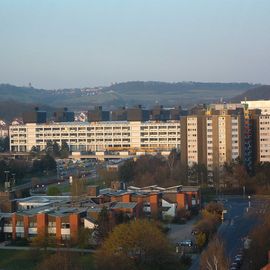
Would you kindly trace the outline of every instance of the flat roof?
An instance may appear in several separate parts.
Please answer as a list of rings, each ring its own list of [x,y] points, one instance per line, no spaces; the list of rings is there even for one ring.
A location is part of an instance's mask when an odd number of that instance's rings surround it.
[[[135,202],[116,202],[115,204],[111,205],[111,208],[114,209],[128,208],[132,208],[132,209],[136,207],[137,205],[137,203]]]
[[[42,207],[37,207],[30,209],[26,209],[17,211],[16,214],[19,215],[28,215],[30,216],[42,213],[45,213],[54,216],[64,216],[69,215],[73,213],[77,213],[86,212],[87,208],[83,208],[65,207],[56,207],[40,206]]]

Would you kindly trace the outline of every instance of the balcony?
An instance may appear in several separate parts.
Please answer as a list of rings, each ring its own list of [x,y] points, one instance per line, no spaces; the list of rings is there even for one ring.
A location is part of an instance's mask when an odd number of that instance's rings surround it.
[[[4,225],[3,232],[6,233],[12,233],[12,226],[8,226]]]
[[[16,233],[24,233],[24,227],[16,227]]]
[[[29,234],[37,234],[37,228],[29,228],[28,231]]]

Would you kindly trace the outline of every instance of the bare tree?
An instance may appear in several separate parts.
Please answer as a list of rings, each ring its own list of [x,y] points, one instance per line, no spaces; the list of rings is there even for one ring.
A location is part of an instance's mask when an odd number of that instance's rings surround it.
[[[171,175],[172,173],[172,172],[178,159],[179,159],[179,154],[175,148],[173,149],[172,149],[168,157],[167,161],[170,171]]]
[[[85,197],[86,193],[86,179],[84,178],[80,178],[74,177],[72,181],[71,188],[71,190],[72,202],[74,206],[78,203]]]
[[[229,262],[226,256],[225,251],[224,245],[222,241],[218,238],[216,236],[209,244],[206,250],[202,252],[200,263],[200,269],[205,270],[227,270],[229,267]]]

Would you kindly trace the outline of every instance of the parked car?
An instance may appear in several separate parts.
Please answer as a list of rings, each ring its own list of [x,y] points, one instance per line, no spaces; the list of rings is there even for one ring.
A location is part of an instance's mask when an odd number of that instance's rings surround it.
[[[199,234],[200,231],[196,229],[193,229],[191,232],[192,235],[195,235]]]
[[[187,246],[185,247],[189,247],[193,246],[193,244],[192,240],[184,240],[180,241],[179,245],[184,247]]]

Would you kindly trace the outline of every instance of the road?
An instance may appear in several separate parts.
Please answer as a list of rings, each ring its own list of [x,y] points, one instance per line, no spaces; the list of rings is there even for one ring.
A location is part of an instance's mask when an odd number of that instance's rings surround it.
[[[57,175],[53,176],[47,176],[49,177],[44,176],[42,177],[38,177],[39,181],[39,186],[43,185],[43,186],[47,187],[45,186],[55,185],[60,183],[60,185],[69,185],[69,179],[67,178],[63,180],[59,180],[57,177]],[[31,181],[31,179],[28,180],[30,181],[23,184],[17,185],[11,188],[15,191],[25,189],[31,189],[33,185]],[[86,175],[88,175],[90,174],[91,179],[93,179],[97,178],[97,171],[95,167],[90,169],[89,170]],[[73,171],[74,175],[76,175],[75,171]],[[70,174],[71,176],[71,172],[70,170]]]
[[[218,235],[224,240],[226,252],[229,257],[231,261],[236,254],[239,248],[243,247],[243,238],[247,236],[252,229],[258,222],[258,216],[250,214],[250,212],[259,211],[264,208],[265,204],[265,200],[252,199],[249,204],[249,200],[240,196],[228,196],[223,198],[225,199],[224,206],[228,212],[225,216],[224,222],[220,226],[218,230]],[[199,256],[193,263],[189,270],[199,270]]]

